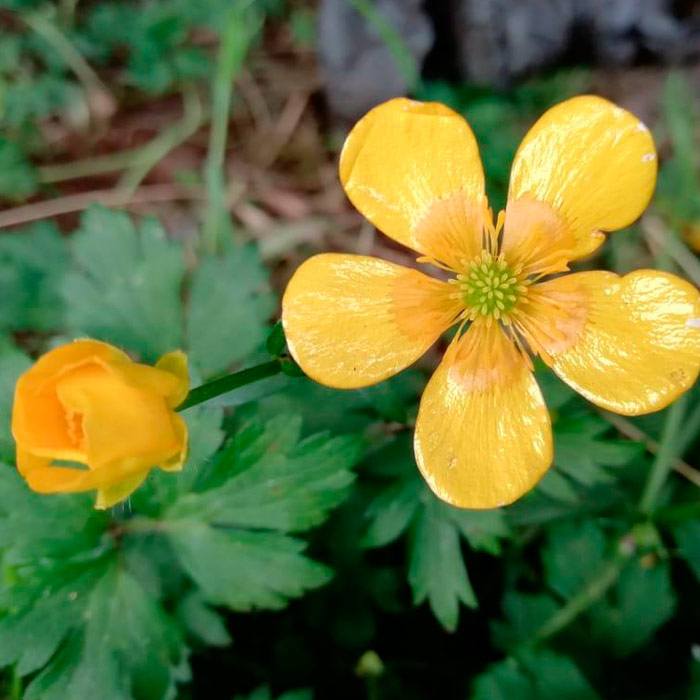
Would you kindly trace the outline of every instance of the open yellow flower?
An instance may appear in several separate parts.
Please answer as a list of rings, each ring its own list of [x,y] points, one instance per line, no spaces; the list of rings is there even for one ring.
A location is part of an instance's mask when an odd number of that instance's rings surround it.
[[[79,340],[48,352],[20,377],[16,385],[11,428],[17,445],[17,468],[32,489],[41,493],[61,493],[97,490],[96,508],[106,508],[124,499],[141,484],[151,469],[157,466],[169,471],[179,471],[182,467],[187,453],[187,426],[173,410],[187,395],[189,382],[186,357],[180,350],[163,356],[154,367],[135,363],[124,353],[108,344],[91,340]],[[84,464],[85,468],[59,464],[62,462]]]
[[[415,455],[422,474],[439,498],[460,507],[488,508],[510,503],[532,488],[552,463],[551,420],[534,377],[528,352],[540,355],[558,376],[598,406],[630,416],[662,409],[693,384],[700,368],[700,296],[694,287],[674,275],[645,269],[622,277],[598,270],[555,276],[603,244],[605,232],[626,227],[642,213],[652,195],[657,167],[653,141],[647,128],[632,115],[598,96],[581,96],[557,105],[543,115],[526,136],[513,162],[507,207],[495,226],[485,197],[484,176],[474,135],[463,118],[443,105],[396,99],[374,108],[351,130],[340,159],[340,176],[347,195],[360,212],[387,235],[421,254],[420,260],[451,272],[449,283],[369,256],[319,254],[299,266],[283,298],[283,323],[292,355],[308,376],[330,387],[355,388],[370,385],[401,371],[421,356],[451,324],[459,323],[459,330],[422,396],[415,434]]]

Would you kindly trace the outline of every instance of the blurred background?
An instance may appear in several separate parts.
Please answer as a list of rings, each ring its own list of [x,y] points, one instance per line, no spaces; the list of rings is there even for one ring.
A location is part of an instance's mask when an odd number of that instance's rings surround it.
[[[279,309],[278,298],[294,269],[312,253],[327,250],[373,255],[414,266],[414,255],[385,238],[350,207],[337,180],[337,157],[352,122],[377,103],[401,94],[446,103],[466,116],[479,141],[493,209],[504,206],[510,165],[520,139],[544,109],[575,94],[596,92],[633,111],[653,130],[660,156],[660,179],[651,209],[633,228],[612,235],[595,260],[582,263],[618,271],[659,266],[700,282],[700,1],[686,0],[0,0],[0,368],[0,387],[10,396],[18,354],[35,355],[53,341],[85,333],[111,340],[148,359],[157,350],[144,333],[178,340],[167,319],[189,314],[198,294],[202,329],[219,323],[221,334],[190,333],[191,352],[201,378],[254,362]],[[373,391],[338,393],[286,378],[243,391],[223,404],[228,437],[251,411],[266,419],[288,412],[303,416],[305,433],[360,434],[368,447],[356,469],[359,478],[325,524],[311,532],[309,552],[335,572],[331,582],[280,610],[260,611],[230,604],[216,624],[206,617],[181,621],[178,593],[161,586],[153,596],[182,623],[190,670],[165,684],[83,697],[210,700],[456,698],[479,700],[636,700],[700,698],[700,528],[698,517],[700,394],[696,387],[679,410],[632,421],[594,410],[541,369],[539,376],[555,419],[557,464],[534,493],[510,509],[470,520],[439,504],[417,479],[409,439],[420,392],[438,351],[420,365]],[[171,265],[141,249],[122,250],[117,240],[136,236],[127,219],[110,219],[96,204],[134,217],[157,216],[164,236],[181,249],[187,271],[170,307],[157,305]],[[659,517],[650,522],[635,506],[648,472],[661,458],[674,468]],[[45,698],[36,689],[23,696],[37,666],[24,679],[6,649],[23,642],[0,631],[3,692],[11,700]],[[255,249],[255,263],[229,268],[206,267],[211,284],[186,282],[201,267],[203,256],[233,244]],[[7,616],[22,599],[12,564],[4,558],[0,610]],[[0,458],[12,462],[12,440],[0,434]],[[90,294],[74,280],[93,271],[98,278]],[[611,575],[605,561],[622,550],[625,562]],[[573,610],[572,616],[545,627],[558,610]],[[5,527],[13,504],[0,500]],[[37,543],[33,559],[48,556]]]

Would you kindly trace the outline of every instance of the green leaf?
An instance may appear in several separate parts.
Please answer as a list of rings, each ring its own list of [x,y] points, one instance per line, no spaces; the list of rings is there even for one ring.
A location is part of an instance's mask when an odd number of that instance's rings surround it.
[[[685,76],[678,71],[673,71],[669,75],[665,86],[662,103],[666,126],[672,151],[660,173],[659,184],[659,198],[662,206],[673,218],[681,221],[696,220],[700,217],[700,207],[697,194],[700,187],[700,170],[697,159],[698,143],[695,127],[698,113],[696,97]]]
[[[123,347],[137,353],[147,361],[152,361],[162,354],[182,346],[182,330],[183,324],[180,294],[185,266],[180,247],[167,239],[161,225],[155,219],[144,219],[137,228],[126,213],[112,211],[100,206],[93,206],[84,214],[80,228],[71,238],[76,270],[65,278],[63,289],[69,325],[74,335],[88,335]]]
[[[374,453],[365,466],[370,473],[382,479],[378,492],[369,502],[365,514],[369,523],[362,542],[365,547],[380,547],[391,543],[407,532],[409,539],[408,581],[412,589],[415,605],[427,600],[434,614],[445,629],[452,631],[457,628],[460,603],[477,608],[477,602],[471,586],[462,554],[460,536],[467,540],[472,549],[498,554],[500,550],[500,540],[509,535],[502,510],[495,509],[490,511],[466,511],[445,504],[432,494],[420,477],[414,460],[410,436],[402,435]]]
[[[539,359],[535,359],[536,380],[544,396],[546,405],[555,419],[558,417],[565,405],[578,396],[575,391],[564,382],[550,369]]]
[[[188,633],[205,644],[222,647],[231,644],[232,640],[220,615],[207,605],[200,591],[193,591],[183,596],[178,606],[177,613],[178,618]]]
[[[696,520],[687,520],[673,529],[673,533],[681,555],[684,559],[697,579],[700,580],[700,523]]]
[[[605,437],[610,431],[610,426],[598,416],[590,414],[573,418],[562,418],[555,427],[555,465],[575,481],[586,486],[612,482],[614,478],[606,468],[623,466],[643,452],[643,446],[637,443]]]
[[[517,658],[512,657],[493,665],[483,674],[476,679],[470,700],[600,700],[599,696],[594,690],[574,662],[567,657],[548,650],[522,652]]]
[[[273,696],[269,688],[265,686],[261,686],[255,690],[249,695],[244,696],[240,695],[236,695],[233,700],[274,700]],[[277,697],[277,700],[313,700],[313,693],[311,690],[303,689],[288,691]]]
[[[14,610],[0,620],[0,667],[17,663],[16,672],[23,676],[33,672],[42,667],[49,661],[62,642],[79,623],[85,612],[90,592],[99,573],[99,567],[83,567],[69,576],[58,576],[42,590],[35,590],[36,597],[31,606],[24,606]]]
[[[288,598],[301,595],[305,590],[321,585],[329,579],[329,570],[302,555],[306,544],[286,534],[308,529],[324,521],[329,511],[345,500],[354,479],[351,468],[359,456],[360,442],[352,437],[332,438],[320,434],[300,441],[301,423],[293,417],[282,416],[264,424],[256,420],[241,429],[232,443],[225,449],[209,474],[202,477],[200,491],[184,494],[166,511],[164,527],[183,568],[200,587],[207,601],[241,610],[284,607]]]
[[[57,559],[66,562],[73,556],[84,557],[86,552],[100,549],[100,541],[107,518],[104,512],[97,511],[92,507],[93,499],[90,495],[42,495],[32,492],[13,467],[0,463],[0,546],[5,548],[4,563],[12,565],[36,565],[38,558]]]
[[[205,377],[219,373],[244,360],[264,343],[268,330],[268,320],[275,308],[275,300],[270,288],[267,271],[262,265],[257,247],[249,245],[230,249],[222,258],[207,257],[203,260],[193,273],[187,327],[188,344],[191,360]]]
[[[590,489],[602,484],[611,484],[616,478],[609,468],[624,466],[644,452],[644,448],[640,444],[610,437],[611,426],[593,412],[586,411],[572,414],[562,415],[556,422],[554,427],[555,447],[554,465],[537,487],[538,492],[545,493],[551,498],[569,503],[578,503],[582,489]]]
[[[369,504],[366,514],[370,522],[363,539],[364,546],[372,548],[384,546],[398,539],[409,527],[421,505],[420,496],[422,491],[420,483],[416,480],[398,481],[387,487]]]
[[[226,397],[226,405],[240,405],[254,400],[258,400],[258,409],[261,415],[272,417],[285,413],[294,412],[302,415],[307,431],[331,430],[335,432],[355,433],[380,420],[405,423],[407,419],[406,407],[412,405],[424,386],[424,379],[419,372],[408,370],[388,380],[364,389],[340,391],[325,387],[312,381],[293,381],[281,375],[243,388]]]
[[[38,184],[35,170],[31,163],[27,160],[18,145],[0,137],[0,196],[10,199],[19,199],[29,196],[36,191]]]
[[[496,645],[505,650],[514,648],[524,643],[528,643],[543,624],[559,609],[559,605],[548,595],[522,593],[512,589],[503,597],[502,608],[506,620],[494,620],[491,624],[493,638]]]
[[[461,552],[459,533],[454,523],[448,518],[444,517],[442,505],[435,500],[428,503],[418,518],[413,535],[412,549],[408,577],[413,593],[414,604],[419,604],[427,599],[435,616],[447,631],[454,631],[458,623],[460,602],[470,607],[477,607],[477,601],[471,586]]]
[[[356,438],[348,437],[331,438],[322,434],[300,441],[301,422],[297,418],[286,416],[263,425],[259,424],[246,432],[243,444],[235,443],[222,457],[216,469],[231,475],[222,485],[197,493],[183,495],[167,514],[169,519],[197,519],[237,528],[243,527],[279,530],[283,532],[296,532],[308,529],[324,521],[329,510],[343,502],[354,479],[351,468],[359,456],[360,444]],[[264,453],[259,452],[261,443],[269,445]],[[282,439],[278,439],[283,425]]]
[[[543,552],[543,557],[548,585],[561,596],[568,598],[579,592],[599,571],[605,560],[606,554],[606,540],[603,532],[592,519],[580,520],[567,520],[550,528],[548,543]]]
[[[30,367],[31,361],[23,352],[16,348],[9,342],[0,338],[0,462],[10,463],[14,461],[15,451],[15,445],[11,432],[11,422],[12,408],[15,384],[20,375]]]
[[[481,511],[472,511],[443,506],[447,510],[448,516],[455,524],[472,549],[479,551],[485,551],[498,556],[501,551],[501,541],[510,536],[510,531],[506,523],[503,510],[493,509]]]
[[[537,490],[553,499],[567,503],[576,504],[579,500],[579,495],[569,478],[554,468],[550,468],[537,485]]]
[[[592,634],[597,643],[608,647],[614,655],[623,656],[629,654],[648,641],[658,627],[671,616],[675,607],[675,595],[671,584],[668,564],[664,561],[649,568],[636,560],[624,567],[616,584],[607,597],[596,603],[586,613],[587,621],[592,627]],[[543,553],[547,582],[554,591],[566,599],[576,596],[599,573],[609,555],[604,534],[593,520],[566,521],[551,528],[547,546]]]
[[[2,119],[4,124],[11,127],[27,126],[27,122],[37,122],[64,109],[69,105],[74,106],[84,104],[85,95],[83,89],[73,81],[62,76],[48,73],[41,73],[30,79],[20,80],[8,85],[3,97],[3,108]]]
[[[25,700],[64,700],[68,697],[78,700],[93,698],[113,700],[130,700],[134,697],[162,698],[174,695],[176,683],[189,677],[185,650],[179,630],[133,576],[119,566],[115,558],[109,557],[103,574],[95,583],[88,595],[84,614],[75,620],[79,628],[54,660],[27,686]]]
[[[267,336],[265,344],[266,350],[272,357],[278,357],[282,355],[286,348],[286,339],[283,326],[281,321],[278,321],[273,327]]]
[[[303,555],[306,543],[279,533],[218,528],[193,520],[180,522],[170,531],[169,538],[183,568],[201,589],[206,599],[213,604],[225,605],[233,609],[245,611],[257,608],[281,609],[286,606],[289,598],[301,596],[306,590],[320,586],[329,580],[330,572],[325,566],[311,561]]]
[[[660,626],[670,619],[676,607],[676,598],[671,581],[668,562],[661,562],[649,568],[638,561],[634,561],[622,571],[617,585],[608,599],[601,601],[590,609],[593,636],[599,643],[608,647],[614,655],[625,656],[635,651],[648,641]]]
[[[68,249],[60,233],[53,224],[43,222],[14,233],[3,233],[0,238],[0,329],[43,331],[52,330],[61,326],[64,312],[61,288],[69,263]]]

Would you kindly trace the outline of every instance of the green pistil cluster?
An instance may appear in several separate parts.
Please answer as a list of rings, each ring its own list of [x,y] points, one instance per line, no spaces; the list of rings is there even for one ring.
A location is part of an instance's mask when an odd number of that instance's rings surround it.
[[[467,265],[466,273],[457,275],[456,281],[459,285],[462,298],[471,314],[472,319],[478,316],[490,316],[497,320],[506,317],[526,289],[516,272],[508,266],[502,256],[495,257],[484,250],[481,255]]]

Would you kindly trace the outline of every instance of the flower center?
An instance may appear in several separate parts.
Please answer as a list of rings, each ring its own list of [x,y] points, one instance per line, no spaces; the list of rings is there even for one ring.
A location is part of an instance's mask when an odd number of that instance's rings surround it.
[[[526,286],[517,271],[508,266],[502,255],[495,257],[485,250],[468,265],[464,274],[457,275],[456,281],[459,285],[462,299],[466,305],[472,319],[478,316],[489,316],[497,319],[507,319],[509,313],[526,291]]]

